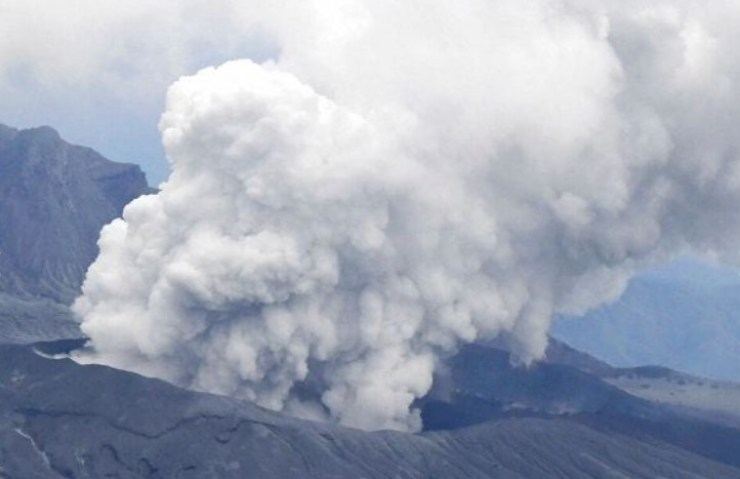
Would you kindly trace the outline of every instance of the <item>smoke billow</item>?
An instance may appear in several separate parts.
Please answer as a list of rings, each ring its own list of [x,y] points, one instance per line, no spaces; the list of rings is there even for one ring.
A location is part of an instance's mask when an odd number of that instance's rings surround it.
[[[92,345],[79,359],[113,365],[197,389],[251,399],[266,407],[363,428],[419,429],[420,417],[410,404],[429,390],[436,360],[460,344],[507,333],[520,360],[527,362],[542,357],[552,314],[578,313],[617,296],[634,270],[688,249],[701,253],[735,252],[740,241],[739,68],[735,27],[740,11],[723,1],[707,6],[689,0],[659,3],[534,0],[468,0],[452,2],[316,1],[264,7],[255,17],[280,47],[280,56],[261,65],[242,59],[183,78],[171,87],[160,128],[173,172],[158,194],[139,198],[101,232],[99,257],[90,269],[75,310]]]

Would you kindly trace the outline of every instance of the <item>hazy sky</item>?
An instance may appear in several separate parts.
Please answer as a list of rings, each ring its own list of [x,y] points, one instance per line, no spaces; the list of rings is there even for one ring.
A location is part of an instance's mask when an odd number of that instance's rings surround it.
[[[93,147],[113,160],[141,163],[151,183],[156,184],[165,179],[168,172],[157,126],[162,111],[167,87],[183,74],[191,74],[203,67],[236,58],[265,59],[276,50],[251,24],[245,8],[230,0],[154,0],[143,2],[108,0],[0,0],[0,99],[0,122],[17,127],[31,127],[45,124],[55,127],[67,141]]]

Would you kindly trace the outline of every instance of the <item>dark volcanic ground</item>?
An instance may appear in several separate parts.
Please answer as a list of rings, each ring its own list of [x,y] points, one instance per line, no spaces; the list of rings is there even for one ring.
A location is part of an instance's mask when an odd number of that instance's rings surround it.
[[[504,351],[476,345],[451,359],[444,386],[455,390],[445,401],[437,390],[426,399],[424,414],[432,430],[419,434],[388,432],[371,433],[297,420],[264,410],[250,403],[179,389],[163,382],[101,366],[80,366],[67,359],[46,359],[32,346],[0,346],[0,476],[12,478],[109,477],[364,478],[657,478],[740,478],[740,430],[681,416],[670,409],[634,397],[612,387],[590,373],[563,364],[542,364],[532,371],[510,367]]]

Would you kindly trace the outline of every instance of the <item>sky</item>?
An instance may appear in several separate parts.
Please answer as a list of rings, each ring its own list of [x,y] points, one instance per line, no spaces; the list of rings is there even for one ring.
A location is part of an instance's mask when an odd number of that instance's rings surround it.
[[[15,127],[23,128],[46,125],[56,128],[67,141],[92,147],[114,161],[139,163],[145,171],[151,184],[156,185],[165,180],[169,172],[157,125],[164,108],[167,88],[182,75],[191,74],[204,67],[237,58],[250,58],[259,61],[275,55],[275,47],[245,16],[245,8],[236,6],[241,2],[218,0],[154,0],[145,2],[106,0],[0,0],[0,99],[0,122]]]
[[[53,126],[69,141],[93,147],[112,160],[140,163],[154,186],[165,179],[169,173],[157,125],[164,108],[167,87],[183,75],[192,74],[204,67],[239,58],[261,61],[280,56],[280,47],[273,30],[264,26],[278,23],[281,37],[299,37],[305,29],[295,27],[296,33],[286,32],[287,18],[307,9],[298,2],[282,2],[286,8],[272,7],[271,2],[223,0],[153,0],[145,2],[106,0],[0,0],[0,98],[0,121],[14,127]],[[657,2],[644,17],[665,16],[667,31],[671,21],[682,22],[682,11],[696,10],[700,2],[681,0]],[[348,13],[358,19],[356,5],[351,0],[321,0],[331,13],[329,21],[338,21]],[[695,35],[697,61],[705,63],[717,60],[710,44],[702,44],[702,30],[686,28],[685,35]],[[707,11],[727,11],[729,19],[738,10],[731,2],[721,2]],[[413,1],[409,5],[414,17],[425,20],[428,8]],[[569,4],[584,10],[603,2],[592,0],[570,0]],[[641,10],[639,2],[619,2],[627,9]],[[351,22],[336,31],[341,36],[354,27]]]

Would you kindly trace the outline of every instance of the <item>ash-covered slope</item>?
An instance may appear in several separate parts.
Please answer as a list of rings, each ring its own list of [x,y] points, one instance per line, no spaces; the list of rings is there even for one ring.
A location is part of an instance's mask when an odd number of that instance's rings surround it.
[[[0,327],[0,341],[26,341],[76,334],[66,306],[77,295],[86,270],[97,254],[96,242],[102,226],[121,214],[123,207],[135,197],[152,191],[148,186],[144,175],[138,166],[109,161],[91,149],[66,143],[50,126],[21,130],[0,125]]]
[[[716,423],[740,427],[740,383],[716,380],[689,374],[660,366],[650,365],[627,368],[617,368],[573,348],[561,341],[551,338],[547,352],[547,362],[569,366],[593,374],[605,382],[631,395],[661,404],[673,406],[688,414],[708,419]]]
[[[663,477],[680,478],[740,478],[738,467],[681,448],[653,434],[632,419],[618,427],[601,416],[530,414],[506,415],[468,427],[413,435],[393,432],[371,433],[292,419],[260,409],[249,403],[179,389],[163,382],[100,366],[80,366],[70,361],[45,359],[26,346],[1,346],[0,351],[0,477],[18,478],[147,477],[289,478],[555,478]],[[573,390],[589,389],[587,380],[571,386]],[[562,395],[563,388],[555,389],[552,395]],[[478,376],[480,368],[468,372]]]
[[[547,360],[527,368],[511,366],[509,353],[492,345],[467,345],[457,354],[449,359],[437,375],[433,389],[421,403],[425,425],[432,429],[455,429],[496,419],[514,417],[563,417],[609,434],[627,434],[666,442],[709,458],[740,467],[740,424],[737,406],[731,407],[730,403],[739,396],[732,384],[711,388],[716,382],[692,378],[707,385],[699,395],[696,387],[686,386],[687,375],[661,368],[650,367],[627,369],[614,368],[558,341],[550,341]]]

